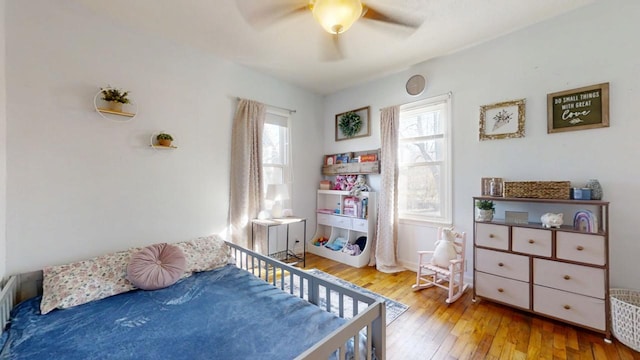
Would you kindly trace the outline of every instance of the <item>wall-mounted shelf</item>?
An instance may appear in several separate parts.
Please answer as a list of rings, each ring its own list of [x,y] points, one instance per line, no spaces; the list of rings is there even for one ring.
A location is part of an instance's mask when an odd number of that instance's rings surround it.
[[[159,150],[173,150],[178,148],[177,146],[173,145],[173,144],[169,146],[161,145],[156,142],[156,138],[159,133],[164,133],[164,131],[161,131],[156,133],[152,133],[149,139],[149,146],[154,149]]]
[[[376,174],[380,173],[379,165],[379,161],[375,161],[371,162],[353,163],[349,163],[330,165],[324,165],[322,168],[322,174],[329,176],[333,175],[350,174]]]
[[[137,114],[126,112],[120,112],[103,108],[99,108],[98,106],[97,110],[98,112],[103,113],[121,116],[128,117],[133,117]]]
[[[96,111],[99,115],[105,119],[114,121],[119,122],[125,122],[133,120],[135,117],[138,109],[137,104],[133,103],[129,104],[134,107],[134,112],[117,111],[109,109],[99,106],[99,101],[102,106],[108,103],[100,98],[100,95],[104,92],[101,90],[95,94],[94,99],[94,107]]]
[[[349,159],[367,156],[374,156],[375,160],[370,161],[335,163],[335,161],[339,161],[340,154],[326,155],[324,161],[322,168],[322,175],[329,176],[348,174],[380,174],[380,149],[363,151],[348,153],[352,157]],[[333,157],[332,164],[328,164],[328,158]]]

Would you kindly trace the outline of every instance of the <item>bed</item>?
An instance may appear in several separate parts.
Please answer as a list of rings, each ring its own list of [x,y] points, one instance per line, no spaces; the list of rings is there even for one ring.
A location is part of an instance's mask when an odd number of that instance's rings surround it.
[[[121,359],[125,358],[148,359],[330,359],[385,359],[385,304],[366,295],[316,277],[304,271],[230,243],[225,243],[236,262],[212,270],[195,273],[166,288],[153,291],[135,290],[43,315],[38,311],[43,296],[32,297],[13,307],[22,289],[33,285],[33,276],[11,276],[4,285],[0,294],[0,320],[4,331],[0,340],[0,359]]]

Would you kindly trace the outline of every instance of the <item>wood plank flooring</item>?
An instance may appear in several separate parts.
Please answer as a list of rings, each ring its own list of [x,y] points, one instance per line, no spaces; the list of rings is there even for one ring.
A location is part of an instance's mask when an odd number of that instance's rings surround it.
[[[640,353],[634,351],[614,339],[613,344],[605,343],[602,335],[516,310],[484,300],[473,303],[471,290],[454,304],[449,305],[445,303],[446,294],[444,289],[429,289],[413,292],[411,287],[415,282],[415,272],[408,271],[392,274],[380,273],[372,267],[355,268],[308,253],[306,263],[306,269],[316,268],[408,305],[410,309],[387,327],[387,360],[434,359],[576,359],[615,360],[640,359]]]

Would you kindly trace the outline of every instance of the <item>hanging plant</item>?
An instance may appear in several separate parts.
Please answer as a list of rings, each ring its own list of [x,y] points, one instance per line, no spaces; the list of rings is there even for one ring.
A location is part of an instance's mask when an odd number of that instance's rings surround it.
[[[130,100],[128,99],[129,91],[125,91],[121,89],[115,88],[109,86],[105,88],[101,88],[102,94],[102,99],[108,102],[115,102],[123,104],[129,104]]]
[[[343,134],[347,137],[352,137],[358,133],[361,130],[362,124],[361,116],[353,112],[348,112],[341,116],[339,123],[339,127]]]

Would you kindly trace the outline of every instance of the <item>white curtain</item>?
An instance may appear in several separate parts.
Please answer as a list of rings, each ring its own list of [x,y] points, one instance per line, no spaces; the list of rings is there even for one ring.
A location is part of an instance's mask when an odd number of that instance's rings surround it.
[[[405,270],[397,264],[397,244],[398,198],[397,192],[398,172],[398,147],[399,107],[393,106],[382,109],[380,122],[381,136],[381,179],[376,237],[374,245],[375,250],[370,261],[369,265],[375,265],[378,270],[384,272],[397,272]]]
[[[256,101],[240,99],[234,116],[231,144],[231,158],[229,212],[229,217],[231,236],[231,241],[246,248],[250,248],[250,230],[251,220],[257,217],[259,211],[263,208],[262,167],[262,135],[266,113],[266,106]]]

